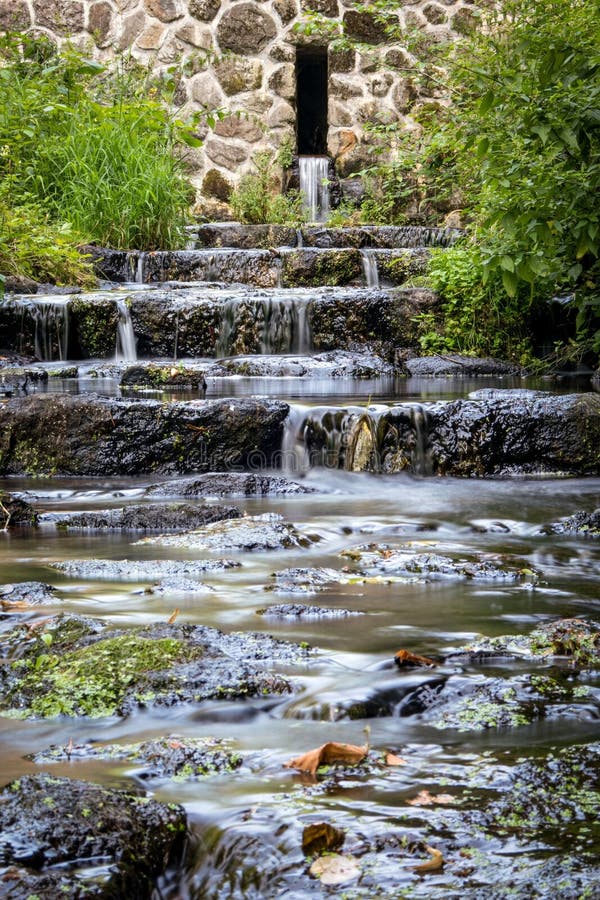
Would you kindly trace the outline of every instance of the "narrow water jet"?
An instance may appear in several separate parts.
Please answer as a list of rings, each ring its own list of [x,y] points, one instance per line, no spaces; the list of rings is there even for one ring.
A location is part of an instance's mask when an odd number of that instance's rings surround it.
[[[137,360],[136,340],[129,306],[125,300],[116,300],[118,315],[115,361],[133,361]]]
[[[361,260],[366,287],[370,289],[379,289],[380,285],[377,255],[377,251],[362,249],[360,252],[361,256]]]
[[[66,360],[68,351],[69,327],[69,313],[68,298],[47,300],[28,300],[27,305],[31,310],[35,328],[34,335],[34,350],[35,356],[44,361],[51,361],[57,358],[54,351],[56,346],[59,360]]]
[[[304,207],[309,222],[323,222],[328,219],[330,207],[330,197],[328,177],[329,159],[325,156],[299,156],[299,174],[300,192],[303,198]]]

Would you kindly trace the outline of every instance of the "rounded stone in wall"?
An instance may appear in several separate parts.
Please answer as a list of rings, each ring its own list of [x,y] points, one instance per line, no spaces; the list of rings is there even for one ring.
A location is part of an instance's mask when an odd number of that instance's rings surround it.
[[[204,22],[209,22],[213,20],[218,12],[221,5],[220,0],[189,0],[188,7],[190,14],[197,19]]]
[[[402,48],[392,48],[386,52],[384,60],[387,65],[398,69],[414,68],[415,61],[408,51]]]
[[[343,20],[346,34],[351,38],[368,43],[378,44],[387,40],[387,36],[384,24],[377,19],[375,15],[366,10],[362,11],[351,9],[344,13]]]
[[[342,103],[338,103],[330,99],[328,105],[328,120],[330,127],[348,127],[352,125],[354,121],[354,117],[346,105]]]
[[[411,79],[407,78],[397,82],[392,91],[392,99],[395,107],[400,113],[405,114],[411,109],[417,97],[417,90]]]
[[[205,143],[205,150],[208,157],[216,164],[221,167],[234,171],[238,168],[240,164],[248,158],[248,152],[243,148],[233,144],[229,141],[223,141],[212,137]]]
[[[326,17],[332,18],[339,16],[339,11],[338,0],[301,0],[302,10],[308,10],[315,11]]]
[[[143,50],[157,50],[162,46],[166,32],[166,27],[158,22],[151,22],[141,35],[136,39],[136,47]]]
[[[283,24],[287,24],[293,20],[298,15],[299,11],[297,0],[273,0],[272,7],[279,17]]]
[[[205,175],[202,182],[202,194],[207,197],[215,198],[224,202],[228,202],[230,198],[233,188],[231,184],[223,174],[212,167]]]
[[[480,23],[480,17],[470,10],[465,8],[460,8],[451,19],[451,28],[460,34],[468,34],[477,28]]]
[[[259,53],[277,34],[277,28],[273,18],[252,2],[238,3],[226,10],[217,27],[217,39],[221,50],[229,50],[235,53],[246,54]]]
[[[113,11],[111,5],[105,0],[100,0],[100,2],[93,3],[89,8],[87,29],[92,35],[97,46],[101,48],[111,45],[111,33],[113,21]]]
[[[294,100],[296,93],[296,87],[295,68],[293,64],[289,63],[280,66],[272,73],[268,81],[268,88],[279,96],[287,100]]]
[[[294,47],[286,43],[276,43],[271,48],[269,52],[269,56],[276,61],[281,62],[293,62],[295,59],[295,51]]]
[[[356,52],[351,49],[346,49],[342,50],[330,50],[329,55],[329,69],[330,73],[348,73],[354,70],[356,63]]]
[[[373,77],[370,86],[370,90],[373,95],[377,97],[382,97],[386,96],[394,80],[391,74],[386,72],[382,72]]]
[[[188,22],[177,31],[176,36],[179,40],[196,48],[205,50],[209,50],[212,45],[212,36],[209,28],[194,23]],[[195,74],[204,66],[204,62],[197,53],[195,61],[190,58],[186,61],[191,65],[192,73]]]
[[[423,28],[427,25],[427,21],[421,13],[415,10],[407,10],[404,14],[405,23],[407,27],[419,28]]]
[[[214,131],[218,136],[226,138],[236,138],[244,140],[250,143],[260,140],[263,135],[262,130],[256,121],[240,113],[227,116],[217,122]]]
[[[78,0],[33,0],[33,8],[35,19],[35,24],[40,27],[44,27],[65,35],[84,30],[84,4]]]
[[[180,0],[144,0],[144,4],[149,14],[163,22],[171,22],[183,16],[184,10]]]
[[[214,72],[224,92],[229,96],[244,92],[258,89],[262,86],[263,76],[263,66],[259,61],[240,57],[226,57],[214,66]]]
[[[269,128],[273,128],[282,127],[286,125],[294,124],[296,120],[296,113],[292,106],[287,101],[281,100],[275,104],[268,117],[267,122]]]
[[[428,3],[423,9],[423,14],[430,23],[439,25],[447,22],[447,16],[444,9],[436,3]]]
[[[20,30],[30,27],[31,23],[31,16],[24,0],[0,0],[0,31]]]
[[[263,91],[258,90],[244,96],[244,108],[246,111],[254,113],[263,117],[272,108],[274,100],[273,96]]]
[[[194,101],[206,108],[216,108],[222,105],[224,97],[214,77],[209,72],[203,72],[193,78],[191,82],[191,95]]]
[[[146,15],[142,10],[138,10],[125,18],[122,23],[120,30],[118,41],[118,46],[120,50],[124,50],[130,47],[145,27],[146,19]]]

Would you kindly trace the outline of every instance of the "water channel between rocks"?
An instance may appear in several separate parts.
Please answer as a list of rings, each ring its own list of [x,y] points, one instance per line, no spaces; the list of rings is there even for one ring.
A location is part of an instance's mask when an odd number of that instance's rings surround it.
[[[562,831],[551,798],[562,753],[578,752],[588,766],[587,748],[600,738],[600,688],[597,669],[573,669],[568,660],[489,652],[474,657],[451,655],[484,637],[524,636],[560,619],[599,619],[600,543],[588,534],[551,533],[547,526],[582,510],[591,513],[600,506],[600,478],[549,478],[535,472],[506,479],[432,477],[415,447],[411,467],[394,475],[345,470],[339,447],[340,409],[360,419],[368,406],[372,421],[409,402],[416,441],[427,423],[421,404],[464,397],[481,388],[546,387],[517,377],[406,378],[391,369],[361,377],[297,370],[283,376],[207,375],[207,398],[264,396],[293,403],[281,441],[288,469],[252,474],[288,478],[301,486],[299,493],[220,497],[216,488],[185,495],[190,475],[11,477],[0,480],[0,489],[24,496],[43,514],[38,529],[19,528],[0,534],[1,583],[44,582],[57,588],[53,600],[36,611],[3,613],[1,629],[58,612],[94,617],[120,629],[167,622],[177,608],[176,624],[208,625],[229,632],[263,632],[316,650],[300,662],[275,667],[293,683],[293,693],[164,705],[143,702],[129,716],[36,718],[0,717],[3,782],[41,770],[25,756],[51,747],[125,743],[177,735],[173,741],[209,737],[226,740],[241,758],[241,767],[200,778],[145,778],[135,764],[75,755],[43,766],[51,774],[129,788],[142,786],[158,800],[185,805],[193,834],[186,866],[161,885],[164,898],[286,898],[329,896],[329,889],[309,875],[301,835],[307,825],[325,821],[347,832],[343,851],[357,858],[362,874],[337,888],[343,897],[495,898],[522,897],[591,898],[600,896],[594,859],[597,824],[585,818],[583,798]],[[249,517],[276,514],[296,527],[291,547],[240,551],[224,531],[219,544],[204,546],[147,532],[65,526],[65,515],[182,502],[237,507]],[[118,314],[111,317],[105,359],[69,360],[64,347],[75,339],[59,302],[56,308],[61,340],[52,343],[37,312],[27,340],[49,370],[59,362],[65,371],[32,388],[49,394],[98,392],[107,396],[130,396],[119,384],[123,369],[134,362],[136,334],[119,293]],[[286,325],[283,339],[264,316],[256,346],[239,350],[252,361],[259,352],[281,362],[315,357],[314,333],[303,298],[287,301],[267,294],[260,303]],[[283,766],[286,761],[330,741],[364,744],[367,725],[371,750],[366,765],[323,769],[315,779]],[[156,592],[151,562],[212,560],[225,557],[240,565],[191,577],[207,585],[203,594],[167,585]],[[210,354],[159,353],[163,361],[208,369],[233,349],[237,301],[230,300]],[[434,669],[397,669],[393,656],[401,648],[440,662]],[[412,867],[427,858],[426,845],[443,850],[446,867],[422,877]],[[148,397],[202,400],[198,389],[174,393],[166,387]],[[538,792],[537,819],[522,808],[522,789]],[[108,561],[90,573],[54,564],[85,560]],[[302,605],[279,618],[258,613],[278,604]],[[403,765],[386,766],[382,761],[387,750],[403,758]],[[343,338],[343,321],[336,321],[335,338]],[[365,270],[375,286],[371,257]],[[315,606],[330,613],[310,617]],[[116,570],[109,561],[130,561]]]

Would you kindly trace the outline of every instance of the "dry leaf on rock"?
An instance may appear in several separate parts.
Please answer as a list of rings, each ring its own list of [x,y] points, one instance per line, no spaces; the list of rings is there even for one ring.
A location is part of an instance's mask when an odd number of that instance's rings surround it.
[[[351,765],[358,765],[368,754],[368,745],[360,746],[335,742],[329,742],[288,762],[283,765],[289,768],[294,768],[302,772],[306,772],[314,776],[320,766],[338,763],[343,763]]]
[[[443,868],[444,860],[442,853],[438,850],[426,845],[425,850],[430,854],[431,858],[430,860],[422,864],[413,867],[413,871],[418,874],[426,874],[436,872]]]
[[[310,874],[320,878],[321,884],[326,885],[335,885],[342,884],[360,876],[360,868],[357,861],[353,857],[336,855],[334,855],[318,858],[311,866],[309,870]]]
[[[401,668],[408,667],[421,667],[436,666],[437,662],[433,659],[415,654],[408,650],[400,649],[394,656],[394,660],[397,666]]]
[[[167,624],[173,624],[177,618],[180,612],[180,608],[175,608],[175,609],[169,618],[167,622]]]
[[[447,794],[432,795],[429,791],[423,789],[417,796],[412,799],[407,801],[408,805],[418,806],[441,805],[447,805],[455,803],[456,799],[454,796]]]
[[[335,851],[341,848],[345,839],[345,832],[325,822],[321,822],[308,825],[304,828],[302,838],[302,850],[305,855],[314,854],[319,854],[325,851]]]
[[[406,765],[406,760],[392,753],[389,752],[385,754],[385,764],[389,766],[397,766]]]

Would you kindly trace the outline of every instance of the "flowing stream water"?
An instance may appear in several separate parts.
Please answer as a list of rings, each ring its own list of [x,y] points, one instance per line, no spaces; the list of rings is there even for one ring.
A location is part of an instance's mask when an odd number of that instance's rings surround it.
[[[429,879],[417,878],[401,855],[386,857],[379,871],[342,897],[418,897],[427,900],[510,896],[494,892],[503,879],[524,899],[530,884],[548,879],[547,892],[528,896],[553,896],[554,857],[571,852],[567,844],[557,848],[514,830],[506,838],[475,829],[453,843],[464,808],[484,806],[488,795],[510,791],[509,767],[573,745],[583,747],[600,736],[598,671],[575,674],[563,665],[565,684],[574,679],[590,701],[563,714],[535,716],[516,727],[449,728],[403,706],[392,658],[399,648],[440,659],[483,636],[522,635],[559,618],[597,617],[599,608],[600,544],[588,536],[548,534],[543,527],[580,510],[594,511],[600,504],[600,479],[459,479],[430,477],[426,446],[428,401],[464,396],[480,386],[504,388],[523,381],[506,379],[405,379],[386,378],[243,378],[210,386],[211,396],[262,396],[292,401],[282,438],[281,469],[312,492],[281,496],[188,499],[187,503],[233,503],[249,514],[278,513],[307,537],[305,546],[266,552],[202,551],[144,543],[131,531],[60,530],[48,514],[38,529],[17,529],[0,534],[1,582],[41,581],[57,587],[56,603],[41,612],[65,611],[100,618],[120,628],[166,622],[178,608],[178,622],[208,625],[229,631],[261,631],[318,648],[315,662],[289,671],[299,690],[291,696],[199,703],[169,708],[148,706],[128,718],[24,720],[0,716],[1,767],[5,781],[38,770],[26,756],[54,745],[135,741],[171,735],[228,739],[245,760],[241,770],[195,781],[161,779],[146,785],[130,764],[76,758],[51,765],[51,772],[119,787],[144,784],[157,799],[185,804],[192,827],[190,860],[160,896],[190,900],[283,898],[326,897],[329,890],[307,876],[297,828],[327,820],[359,835],[347,850],[360,858],[373,835],[384,849],[391,834],[401,834],[405,850],[420,841],[447,846],[452,863]],[[43,514],[81,512],[157,502],[148,486],[165,479],[146,475],[133,478],[4,478],[0,489],[23,493]],[[348,561],[367,544],[381,549],[382,560],[404,551],[505,564],[525,574],[515,579],[404,576],[352,578]],[[282,295],[274,291],[258,301],[261,353],[306,353],[312,350],[308,294]],[[393,475],[352,471],[348,435],[355,455],[377,432],[379,422],[396,403],[408,411],[416,437],[409,470]],[[406,763],[393,769],[380,766],[313,781],[283,766],[289,759],[332,740],[362,745],[367,725],[373,752],[399,754]],[[152,579],[143,577],[144,564],[155,559],[190,560],[226,555],[242,565],[202,577],[211,589],[201,596],[145,593]],[[472,687],[490,676],[513,687],[530,676],[529,664],[497,656],[481,668],[468,663],[459,673],[450,664],[440,670]],[[63,560],[124,560],[139,564],[133,577],[115,573],[90,579],[57,571],[52,565]],[[272,618],[257,614],[274,603],[306,603],[357,614],[331,618]],[[242,321],[243,298],[231,295],[224,305],[216,355],[229,356]],[[117,358],[136,359],[136,342],[129,307],[119,298]],[[40,314],[39,354],[45,359],[43,329],[62,327],[60,347],[67,348],[66,303],[58,302]],[[298,569],[334,571],[338,575],[319,588],[278,581],[275,574]],[[411,805],[425,790],[425,796],[460,798],[457,809]],[[82,376],[48,390],[84,391],[99,384]],[[588,874],[582,879],[581,897],[600,896]],[[386,715],[370,702],[396,692]],[[15,616],[2,615],[0,626],[7,630]],[[118,394],[118,385],[105,384],[102,390]],[[550,662],[541,673],[555,672]]]

